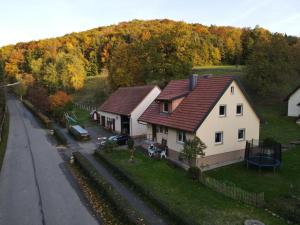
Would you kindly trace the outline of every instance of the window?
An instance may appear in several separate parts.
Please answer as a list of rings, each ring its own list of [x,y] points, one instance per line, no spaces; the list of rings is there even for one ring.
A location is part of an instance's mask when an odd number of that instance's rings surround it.
[[[220,105],[219,110],[219,116],[222,117],[226,117],[226,105]]]
[[[238,141],[244,141],[245,139],[245,129],[239,129],[238,132]]]
[[[159,133],[159,126],[156,126],[156,133]]]
[[[161,133],[163,133],[163,126],[158,127],[160,128],[159,131]]]
[[[238,104],[236,108],[236,115],[243,115],[243,105],[242,104]]]
[[[234,86],[231,86],[231,94],[234,94]]]
[[[181,143],[184,143],[186,140],[186,133],[183,131],[177,131],[177,141]]]
[[[164,102],[163,105],[163,112],[164,112],[168,113],[169,111],[169,103],[168,102]]]
[[[168,134],[168,127],[165,127],[165,134]]]
[[[216,132],[215,135],[215,144],[223,144],[223,132]]]

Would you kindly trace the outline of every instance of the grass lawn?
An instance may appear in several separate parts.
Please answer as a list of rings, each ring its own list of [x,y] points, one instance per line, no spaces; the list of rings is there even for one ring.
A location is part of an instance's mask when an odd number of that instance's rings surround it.
[[[116,151],[113,153],[104,154],[104,156],[114,164],[118,166],[135,179],[135,181],[149,189],[160,199],[170,204],[174,211],[182,211],[188,216],[200,224],[215,225],[242,225],[245,219],[254,218],[261,220],[266,224],[285,224],[284,221],[274,218],[262,210],[236,202],[207,188],[199,183],[195,182],[188,178],[185,171],[168,166],[165,161],[155,160],[151,159],[140,152],[136,152],[135,163],[128,163],[129,155],[129,151]]]
[[[265,106],[259,105],[257,108],[262,117],[266,120],[266,123],[262,124],[261,127],[261,138],[272,137],[276,140],[281,143],[287,143],[289,142],[300,138],[300,126],[295,123],[296,122],[295,118],[291,118],[286,116],[286,111],[287,107],[285,103],[283,102],[284,103],[279,103],[275,105],[263,105]]]
[[[270,171],[263,171],[260,173],[255,169],[247,169],[243,163],[228,166],[220,168],[207,172],[208,175],[218,179],[218,180],[229,181],[234,183],[238,186],[246,190],[253,192],[264,192],[266,201],[272,201],[272,199],[288,194],[290,190],[290,185],[293,185],[298,191],[298,195],[300,198],[300,147],[296,147],[295,149],[283,152],[283,163],[281,169],[274,174],[272,170]]]
[[[244,66],[238,65],[239,66],[231,65],[224,65],[220,66],[197,66],[192,69],[192,73],[195,73],[201,75],[207,74],[222,75],[243,75],[244,73]]]
[[[91,124],[91,120],[89,112],[83,109],[82,109],[75,107],[74,106],[73,111],[75,114],[77,118],[78,123],[82,125],[87,125]],[[70,115],[72,116],[71,113]]]

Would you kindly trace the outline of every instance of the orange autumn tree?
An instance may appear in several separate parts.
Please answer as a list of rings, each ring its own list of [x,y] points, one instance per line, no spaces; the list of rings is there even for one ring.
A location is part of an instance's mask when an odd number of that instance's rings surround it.
[[[71,96],[69,96],[66,92],[62,91],[58,91],[54,94],[49,96],[50,106],[51,110],[55,110],[63,108],[72,101]]]

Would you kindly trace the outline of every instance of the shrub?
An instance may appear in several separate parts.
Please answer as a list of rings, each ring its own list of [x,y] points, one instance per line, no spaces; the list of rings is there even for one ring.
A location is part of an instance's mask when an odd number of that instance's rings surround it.
[[[113,150],[117,147],[117,143],[113,141],[107,140],[104,145],[103,148],[104,152],[109,153],[113,152]]]
[[[130,149],[133,149],[134,145],[134,140],[131,138],[129,138],[127,142],[128,148],[128,149],[132,150]]]
[[[67,144],[67,140],[63,132],[58,129],[54,129],[54,135],[57,140],[60,144],[66,145]]]
[[[45,115],[40,112],[37,112],[36,114],[41,121],[46,127],[46,128],[51,129],[52,127],[52,121]]]
[[[269,138],[265,138],[263,141],[263,145],[266,147],[272,147],[278,144],[278,142],[274,139],[271,137],[267,137]]]
[[[52,127],[52,121],[45,115],[38,111],[37,110],[28,100],[23,100],[23,104],[36,116],[37,116],[40,121],[47,127],[45,128],[51,129]]]
[[[195,180],[199,180],[201,174],[201,170],[197,167],[193,166],[188,169],[188,174],[191,179]]]
[[[291,197],[285,196],[287,197],[283,197],[277,198],[272,200],[270,204],[270,208],[280,215],[286,219],[290,220],[297,224],[300,223],[300,201],[297,199]]]
[[[28,90],[27,95],[27,97],[26,97],[38,111],[40,111],[44,113],[49,112],[50,107],[48,95],[48,91],[47,90],[44,86],[40,85],[36,85],[34,86]]]
[[[127,200],[122,197],[105,179],[104,177],[100,175],[92,164],[79,152],[74,152],[73,154],[76,163],[84,173],[90,180],[91,182],[103,197],[110,203],[112,207],[123,220],[125,224],[131,224],[135,225],[144,224],[148,224],[146,220],[129,204]]]

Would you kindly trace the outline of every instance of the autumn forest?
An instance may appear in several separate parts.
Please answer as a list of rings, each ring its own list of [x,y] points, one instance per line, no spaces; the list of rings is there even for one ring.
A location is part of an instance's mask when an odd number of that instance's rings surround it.
[[[60,37],[5,46],[0,49],[0,75],[8,81],[21,81],[16,91],[21,95],[30,95],[33,86],[45,90],[48,95],[61,91],[71,93],[81,89],[84,85],[87,77],[99,75],[106,70],[108,74],[107,78],[109,87],[112,91],[121,86],[129,86],[148,83],[153,83],[163,86],[170,80],[184,78],[189,75],[194,66],[215,65],[245,65],[245,74],[242,78],[248,88],[262,98],[275,97],[281,99],[300,82],[300,42],[299,38],[271,32],[258,26],[254,28],[242,28],[215,26],[206,26],[199,24],[191,24],[166,20],[152,20],[146,21],[135,20],[105,27],[101,27],[78,33],[73,33]]]

